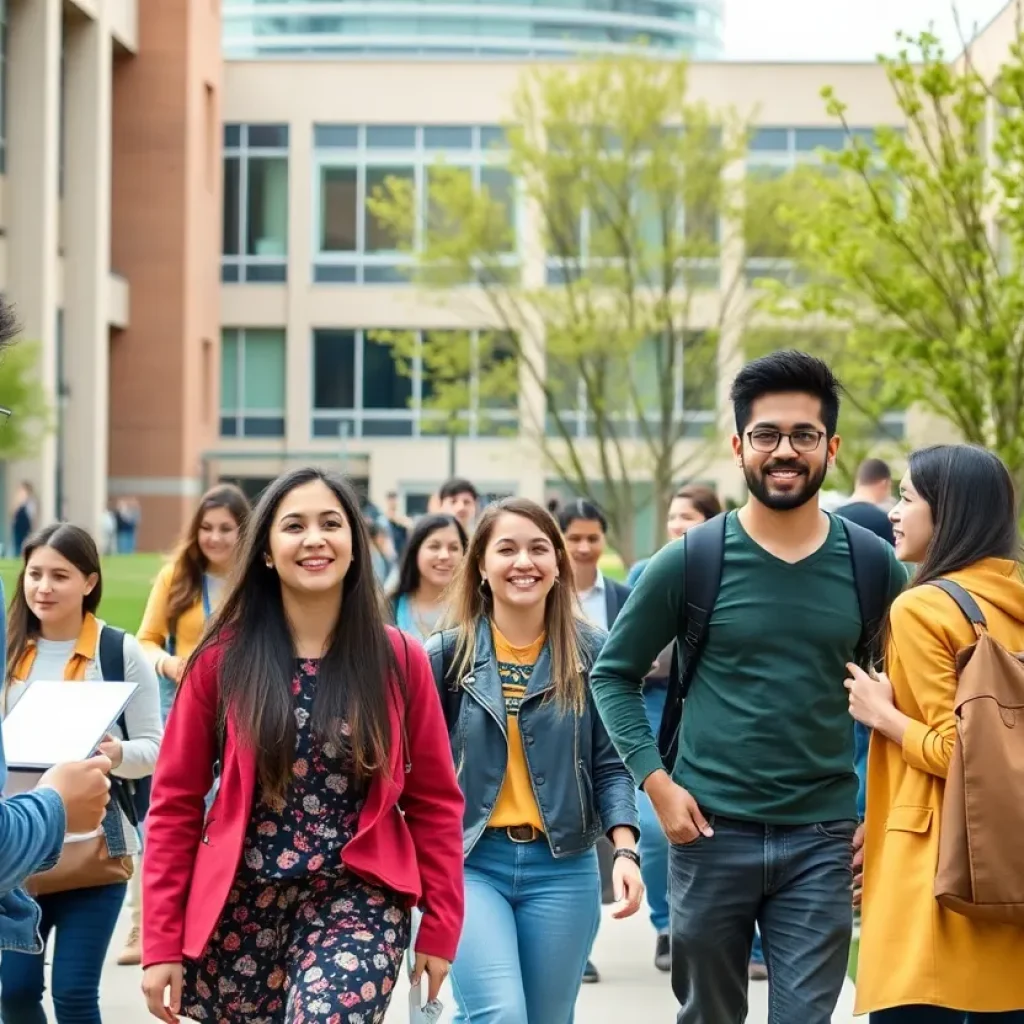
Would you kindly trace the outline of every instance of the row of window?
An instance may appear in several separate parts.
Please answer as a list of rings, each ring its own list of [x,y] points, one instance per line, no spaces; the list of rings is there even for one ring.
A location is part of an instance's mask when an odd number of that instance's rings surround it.
[[[424,366],[424,332],[406,332],[403,340],[412,343],[401,351],[378,330],[316,329],[312,338],[311,436],[316,437],[416,437],[448,432],[447,415],[432,408],[435,384]],[[286,415],[286,339],[285,330],[229,328],[222,332],[220,431],[222,437],[284,437]],[[493,376],[482,382],[478,364],[484,358],[488,367],[515,361],[514,345],[498,336],[485,339],[474,331],[433,331],[429,338],[431,352],[441,343],[467,347],[463,357],[456,358],[455,365],[469,367],[468,406],[458,414],[460,432],[476,438],[515,433],[518,421],[518,395],[511,389],[490,395],[488,385]],[[715,352],[696,337],[680,343],[674,362],[671,414],[687,436],[700,436],[712,421],[717,380]],[[589,411],[585,386],[549,364],[550,405],[547,430],[553,437],[565,430],[575,437],[593,436],[596,421]],[[650,409],[660,409],[658,355],[653,344],[641,347],[636,356],[636,386],[651,396]],[[644,425],[625,415],[615,429],[621,437],[642,436]]]
[[[313,278],[317,283],[401,283],[408,280],[408,245],[422,238],[431,217],[427,201],[422,202],[413,238],[400,238],[371,212],[370,201],[389,179],[407,183],[419,197],[428,196],[438,157],[443,155],[447,166],[462,168],[477,189],[484,189],[504,209],[508,228],[499,254],[510,268],[516,264],[523,203],[517,185],[504,162],[505,134],[500,127],[490,126],[315,125],[314,130],[314,225]],[[227,125],[224,130],[225,191],[221,278],[227,282],[284,282],[287,276],[289,205],[288,125]],[[764,127],[753,133],[747,171],[758,178],[777,175],[809,158],[820,149],[838,149],[849,142],[843,129]],[[586,209],[573,216],[578,220],[572,230],[577,252],[548,255],[548,282],[557,283],[565,275],[565,258],[588,257],[594,220]],[[713,243],[720,237],[719,217],[712,211],[688,210],[680,216],[679,231],[694,229]],[[747,276],[752,279],[771,271],[763,245],[754,244]],[[719,285],[719,268],[715,262],[698,268],[692,283],[704,287]],[[650,225],[641,225],[642,238],[656,247],[662,211],[651,210]],[[873,131],[855,128],[854,133],[873,141]]]

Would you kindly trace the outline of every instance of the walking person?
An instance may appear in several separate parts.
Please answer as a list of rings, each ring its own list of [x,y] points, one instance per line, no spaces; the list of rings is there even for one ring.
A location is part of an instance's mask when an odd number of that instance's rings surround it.
[[[103,964],[125,896],[132,855],[139,851],[130,791],[122,780],[137,780],[152,774],[162,736],[156,675],[135,638],[105,625],[95,617],[103,593],[99,551],[88,532],[71,524],[53,524],[28,539],[23,548],[23,567],[9,613],[6,680],[2,690],[2,711],[9,714],[34,680],[124,680],[139,684],[135,695],[98,750],[112,765],[114,793],[100,828],[85,834],[66,834],[60,859],[52,872],[29,879],[29,890],[37,893],[41,913],[39,933],[44,946],[51,932],[55,933],[51,988],[57,1024],[100,1024],[99,993]],[[0,1019],[5,1024],[44,1024],[44,952],[5,952],[0,960]]]
[[[610,628],[629,595],[628,587],[604,576],[599,566],[606,547],[607,521],[603,512],[595,503],[582,499],[575,499],[560,509],[556,516],[565,541],[567,552],[572,566],[574,582],[582,615],[593,625],[605,633]],[[599,839],[597,847],[602,887],[602,904],[615,903],[613,879],[614,849],[609,839],[604,836]],[[600,975],[592,959],[588,958],[583,975],[584,985],[600,982]]]
[[[669,844],[649,798],[642,788],[638,792],[640,827],[639,851],[641,855],[643,876],[651,922],[657,934],[654,961],[657,970],[668,973],[671,968],[670,934],[670,910],[668,892],[669,868]],[[669,541],[678,540],[690,529],[720,514],[722,508],[715,490],[702,485],[687,485],[675,492],[669,505],[666,525]],[[654,669],[644,680],[643,696],[645,709],[652,733],[657,736],[664,713],[675,646],[674,640],[658,655]],[[752,980],[762,980],[767,977],[759,934],[755,930],[749,972]],[[636,563],[628,575],[628,586],[634,586],[649,562],[649,558]]]
[[[190,662],[168,725],[148,819],[143,902],[144,989],[150,1013],[162,1020],[243,1021],[284,1024],[323,1019],[334,1024],[379,1024],[384,1018],[409,940],[411,908],[423,910],[416,942],[415,976],[428,975],[430,998],[438,993],[458,944],[463,912],[462,801],[429,664],[420,646],[384,623],[373,572],[369,538],[355,494],[339,476],[303,468],[280,477],[264,493],[246,530],[233,583]],[[203,804],[219,760],[222,783],[207,815]]]
[[[422,643],[437,629],[447,607],[446,592],[466,551],[468,540],[463,527],[455,517],[447,514],[423,516],[413,528],[401,560],[397,583],[389,595],[395,623],[399,628]]]
[[[0,850],[0,951],[40,952],[39,925],[40,909],[22,887],[33,873],[51,868],[56,862],[62,849],[65,832],[91,832],[100,827],[109,801],[110,759],[101,754],[87,761],[57,765],[44,774],[34,789],[6,799],[2,795],[7,783],[7,765],[0,732]],[[0,351],[7,349],[17,335],[18,325],[12,309],[0,299]],[[0,649],[7,655],[7,627],[3,585],[0,579]]]
[[[826,364],[804,353],[782,350],[746,365],[731,385],[736,429],[732,447],[750,493],[743,508],[696,527],[652,558],[612,630],[593,673],[594,694],[606,726],[670,840],[672,984],[680,1006],[678,1024],[714,1024],[745,1019],[749,962],[755,923],[759,926],[769,973],[770,1016],[773,1020],[829,1023],[845,979],[852,924],[851,861],[858,830],[852,730],[843,683],[846,663],[867,655],[886,608],[905,583],[905,572],[890,548],[867,531],[819,509],[818,493],[838,450],[839,385]],[[667,701],[666,723],[680,715],[679,695],[687,698],[678,742],[656,743],[641,694],[652,660],[673,639],[684,654],[685,681]]]
[[[606,834],[615,846],[615,917],[628,917],[639,908],[643,890],[636,851],[637,819],[633,784],[597,715],[589,689],[589,673],[604,636],[580,618],[570,562],[562,536],[549,512],[532,501],[509,497],[488,506],[477,525],[453,588],[449,617],[453,627],[431,637],[427,645],[437,686],[442,695],[453,753],[465,797],[463,844],[465,854],[466,923],[452,972],[458,1024],[571,1024],[583,972],[600,919],[600,884],[595,843]]]
[[[861,940],[855,1011],[870,1014],[872,1024],[1024,1024],[1024,975],[1020,970],[1024,933],[1019,926],[972,919],[942,906],[933,893],[940,853],[946,780],[957,738],[958,659],[979,637],[951,595],[930,584],[948,580],[966,591],[983,613],[987,632],[1010,652],[1024,651],[1024,601],[1017,508],[1011,476],[995,455],[968,445],[941,445],[914,452],[900,487],[900,500],[890,513],[899,558],[918,565],[912,586],[893,603],[888,624],[885,674],[874,678],[851,665],[849,708],[854,718],[872,730],[868,763],[868,794],[864,854]],[[1020,835],[1004,831],[1005,843],[1020,843]]]

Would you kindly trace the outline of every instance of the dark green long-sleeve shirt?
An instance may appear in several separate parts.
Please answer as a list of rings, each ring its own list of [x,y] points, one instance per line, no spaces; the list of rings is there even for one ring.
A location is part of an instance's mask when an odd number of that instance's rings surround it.
[[[727,521],[721,586],[704,647],[687,699],[674,779],[690,791],[705,813],[770,824],[799,824],[856,818],[853,724],[843,683],[862,631],[847,538],[841,524],[834,516],[825,544],[810,556],[793,565],[775,557],[751,539],[732,512]],[[650,561],[616,621],[591,677],[595,699],[610,735],[638,785],[662,764],[643,706],[642,681],[658,653],[679,634],[683,617],[685,540],[669,544]],[[906,585],[906,571],[890,550],[890,600]]]

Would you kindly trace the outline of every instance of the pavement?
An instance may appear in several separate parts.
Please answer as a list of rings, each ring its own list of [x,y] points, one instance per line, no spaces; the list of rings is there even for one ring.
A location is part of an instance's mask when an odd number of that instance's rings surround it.
[[[615,922],[607,917],[601,927],[593,957],[603,979],[599,983],[582,987],[577,1005],[576,1024],[620,1024],[626,1020],[651,1024],[674,1024],[677,1006],[667,977],[653,967],[654,934],[644,913],[626,921]],[[101,997],[101,1008],[104,1024],[145,1024],[153,1019],[147,1015],[140,991],[141,971],[137,968],[119,967],[114,963],[128,929],[128,916],[126,911],[111,946]],[[768,987],[766,982],[751,983],[748,1024],[766,1024]],[[408,1024],[408,987],[404,980],[396,990],[385,1024]],[[852,1024],[853,986],[848,981],[832,1024]],[[452,1024],[455,1003],[447,987],[441,995],[445,1008],[440,1024]],[[52,1008],[48,1008],[48,1020],[54,1020]]]

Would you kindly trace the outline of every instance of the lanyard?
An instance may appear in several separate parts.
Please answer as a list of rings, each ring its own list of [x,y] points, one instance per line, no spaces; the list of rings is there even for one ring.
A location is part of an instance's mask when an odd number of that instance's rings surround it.
[[[211,615],[211,603],[209,594],[208,577],[204,572],[202,580],[202,601],[203,605],[204,619],[208,620]]]

